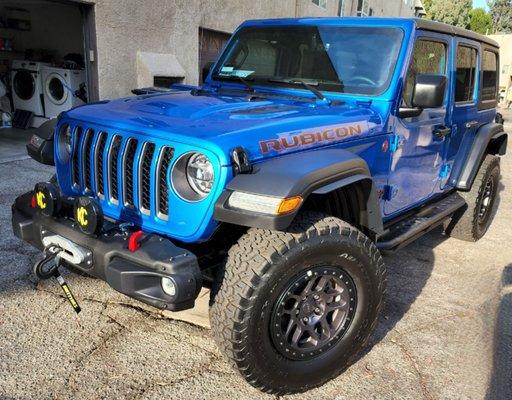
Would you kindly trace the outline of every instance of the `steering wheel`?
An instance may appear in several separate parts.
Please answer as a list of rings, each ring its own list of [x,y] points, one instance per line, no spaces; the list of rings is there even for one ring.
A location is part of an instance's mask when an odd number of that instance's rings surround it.
[[[364,76],[354,76],[356,77],[352,77],[349,81],[351,83],[356,83],[361,82],[359,83],[367,84],[373,86],[377,86],[376,82],[369,78]]]

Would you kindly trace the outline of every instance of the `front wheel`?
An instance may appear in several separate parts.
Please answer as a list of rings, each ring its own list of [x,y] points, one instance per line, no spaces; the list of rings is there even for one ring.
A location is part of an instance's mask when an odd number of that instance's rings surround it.
[[[306,213],[298,217],[286,233],[252,228],[230,249],[219,287],[213,291],[210,315],[213,333],[219,346],[249,383],[264,391],[277,394],[301,392],[322,384],[338,375],[349,366],[354,357],[365,345],[376,324],[383,298],[386,280],[383,260],[373,242],[356,229],[340,219],[317,213]]]

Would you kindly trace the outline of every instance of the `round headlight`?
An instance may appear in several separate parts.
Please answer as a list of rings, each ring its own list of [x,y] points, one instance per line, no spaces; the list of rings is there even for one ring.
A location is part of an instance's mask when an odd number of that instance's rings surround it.
[[[70,125],[63,125],[60,131],[59,138],[59,150],[62,161],[66,162],[69,158],[72,152],[72,133]]]
[[[214,182],[214,168],[209,158],[204,154],[197,152],[190,152],[182,155],[175,163],[171,174],[171,183],[176,193],[185,200],[190,201],[199,201],[207,197],[212,189]]]
[[[213,185],[213,167],[208,157],[200,153],[194,153],[189,159],[187,165],[186,170],[187,179],[192,189],[198,194],[204,197],[209,194]]]

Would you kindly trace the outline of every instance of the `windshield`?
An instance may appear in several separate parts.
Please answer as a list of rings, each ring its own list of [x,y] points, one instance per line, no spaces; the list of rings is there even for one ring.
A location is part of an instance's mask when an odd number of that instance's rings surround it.
[[[397,58],[403,35],[399,28],[320,26],[297,26],[275,27],[249,27],[241,30],[233,37],[212,74],[214,80],[239,81],[241,77],[247,82],[262,85],[275,85],[304,87],[306,83],[320,90],[357,94],[375,95],[383,92],[388,86]]]

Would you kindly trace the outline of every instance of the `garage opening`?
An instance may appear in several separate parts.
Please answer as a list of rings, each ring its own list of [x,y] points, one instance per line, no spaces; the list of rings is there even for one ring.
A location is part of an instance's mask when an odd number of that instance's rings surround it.
[[[0,89],[0,110],[2,117],[0,124],[3,128],[11,124],[14,128],[23,129],[35,127],[71,108],[98,99],[97,74],[94,61],[95,50],[94,9],[92,5],[76,1],[38,0],[3,0],[0,6]]]

